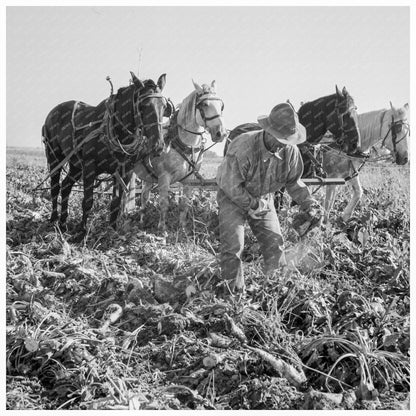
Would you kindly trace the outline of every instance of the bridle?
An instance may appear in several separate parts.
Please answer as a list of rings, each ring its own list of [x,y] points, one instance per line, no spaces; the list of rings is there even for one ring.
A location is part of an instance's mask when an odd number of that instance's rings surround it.
[[[337,126],[336,134],[330,130],[334,137],[339,147],[343,147],[346,134],[353,129],[345,130],[344,125],[343,119],[345,115],[351,113],[352,110],[357,110],[353,102],[343,110],[339,98],[338,93],[334,109]],[[304,152],[311,161],[313,168],[319,170],[319,174],[324,179],[327,175],[322,164],[313,153],[309,148],[305,147]],[[340,151],[336,151],[333,147],[325,144],[319,145],[319,149],[331,152],[335,152],[343,157],[347,157],[344,153]],[[345,178],[346,181],[352,179],[352,177]],[[358,171],[356,174],[358,175]]]
[[[135,119],[136,129],[142,130],[145,128],[151,127],[156,125],[158,126],[162,126],[162,121],[159,121],[151,123],[144,123],[141,116],[140,105],[147,100],[152,98],[156,98],[162,100],[165,107],[169,105],[168,99],[159,93],[147,93],[143,95],[138,95],[134,103],[134,108],[137,109],[134,113]]]
[[[344,126],[343,119],[345,115],[351,113],[352,110],[356,110],[356,106],[353,103],[344,110],[346,111],[341,111],[341,106],[339,102],[339,98],[337,96],[337,100],[335,106],[335,116],[337,120],[338,124],[338,137],[335,138],[341,143],[343,143],[346,135],[349,130],[345,130]]]
[[[163,100],[166,107],[168,104],[168,99],[159,93],[157,92],[151,92],[141,95],[140,92],[136,95],[135,89],[133,89],[133,108],[135,131],[131,131],[123,121],[119,117],[110,104],[110,100],[112,96],[106,101],[106,105],[108,116],[107,127],[108,137],[113,148],[117,148],[125,154],[129,156],[136,156],[139,148],[144,145],[143,134],[145,128],[148,128],[156,125],[162,127],[162,121],[158,121],[151,123],[143,123],[140,107],[142,103],[151,98],[155,98]],[[127,133],[127,137],[132,139],[132,144],[122,144],[119,139],[114,133],[114,125],[113,118],[116,120],[121,129]]]
[[[205,93],[205,94],[198,96],[197,95],[197,100],[195,108],[199,111],[204,122],[205,127],[207,127],[206,122],[217,118],[221,117],[224,109],[224,103],[222,99],[218,97],[211,93]],[[221,103],[221,113],[215,115],[211,117],[206,117],[204,111],[202,107],[202,104],[208,101],[220,101]]]
[[[391,137],[393,148],[393,157],[395,157],[397,152],[397,144],[401,142],[402,140],[406,139],[409,134],[410,137],[410,124],[406,122],[406,121],[402,119],[394,121],[394,116],[391,116],[391,123],[389,123],[389,127],[385,135],[370,147],[378,154],[376,147],[381,141],[381,148],[386,148],[385,144],[388,137],[391,132]],[[380,137],[383,126],[384,117],[388,110],[385,110],[381,118],[380,125]],[[397,134],[403,130],[404,126],[406,129],[406,133],[397,141]]]
[[[191,131],[180,125],[179,126],[185,131],[192,134],[197,135],[202,137],[206,131],[207,127],[207,122],[221,117],[224,109],[224,103],[222,99],[216,96],[212,93],[204,93],[196,96],[195,113],[197,109],[198,110],[204,123],[204,131],[200,132]],[[206,116],[202,107],[202,104],[208,101],[221,101],[221,113],[215,115],[211,117],[206,117]]]
[[[394,121],[394,117],[392,115],[392,120],[390,124],[389,123],[389,128],[385,136],[382,140],[381,145],[381,147],[385,147],[385,142],[387,138],[389,133],[391,132],[391,136],[393,147],[393,151],[395,155],[397,151],[397,149],[396,151],[397,145],[397,144],[407,138],[408,134],[410,135],[410,127],[409,123],[405,122],[405,120],[400,120]],[[401,140],[397,140],[397,134],[401,132],[403,130],[403,126],[405,126],[407,130],[405,134],[399,139]]]

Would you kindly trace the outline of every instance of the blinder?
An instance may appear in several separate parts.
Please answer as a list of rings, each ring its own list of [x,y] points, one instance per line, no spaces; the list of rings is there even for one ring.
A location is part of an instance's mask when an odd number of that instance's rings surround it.
[[[392,125],[392,129],[393,133],[397,135],[397,134],[401,132],[403,128],[403,122],[399,121],[401,122],[393,122]]]
[[[397,139],[397,134],[402,132],[403,131],[403,127],[406,123],[402,120],[394,121],[394,117],[392,117],[392,121],[390,126],[393,148],[394,153],[396,153],[396,148],[397,144],[406,138],[408,134],[408,130],[398,142]],[[383,143],[384,145],[384,140]]]
[[[344,110],[346,111],[341,111],[340,108],[338,101],[337,102],[335,108],[336,116],[338,121],[338,125],[341,132],[343,132],[343,127],[344,123],[343,120],[344,116],[349,115],[354,108],[355,111],[355,107],[348,107]]]
[[[196,104],[196,109],[198,109],[204,121],[204,122],[212,120],[221,117],[224,109],[224,103],[222,99],[221,98],[210,95],[208,95],[208,96],[204,98],[198,97],[199,99]],[[221,113],[211,117],[206,117],[204,111],[201,104],[207,101],[215,101],[213,100],[220,101],[221,101]]]
[[[395,121],[393,115],[392,117],[390,125],[389,123],[389,128],[386,134],[382,140],[381,143],[381,148],[385,147],[385,142],[390,132],[391,134],[391,139],[393,147],[393,154],[396,155],[397,151],[397,144],[401,142],[402,140],[406,139],[410,131],[409,126],[404,120],[399,120]],[[404,125],[407,129],[407,130],[404,135],[399,139],[401,140],[397,140],[397,134],[402,132]]]
[[[168,118],[172,116],[174,113],[176,109],[174,103],[168,97],[167,101],[167,105],[165,110],[163,116]]]

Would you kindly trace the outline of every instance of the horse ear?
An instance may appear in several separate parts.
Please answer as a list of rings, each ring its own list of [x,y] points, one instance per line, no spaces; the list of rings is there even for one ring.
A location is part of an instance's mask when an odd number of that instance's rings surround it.
[[[391,109],[391,110],[395,112],[396,110],[391,101],[389,101]]]
[[[162,74],[159,78],[157,82],[157,84],[160,89],[160,90],[164,90],[163,89],[166,83],[166,74]]]
[[[337,84],[336,86],[336,94],[340,96],[342,95],[338,88]]]
[[[292,111],[296,111],[294,109],[294,107],[291,102],[289,98],[288,100],[287,98],[286,103],[290,105],[290,107],[294,110]],[[301,104],[302,106],[302,103]]]
[[[201,86],[192,79],[193,84],[195,88],[198,92],[202,92],[203,91]]]
[[[406,108],[406,111],[409,111],[409,104],[407,103],[405,104],[404,105],[405,110]]]
[[[216,82],[214,79],[211,84],[211,87],[214,91],[216,88]]]
[[[130,72],[132,79],[133,82],[135,86],[139,89],[140,89],[144,88],[144,84],[140,81],[132,71],[130,71]]]
[[[345,96],[348,95],[348,92],[345,86],[344,86],[342,90],[342,94]]]

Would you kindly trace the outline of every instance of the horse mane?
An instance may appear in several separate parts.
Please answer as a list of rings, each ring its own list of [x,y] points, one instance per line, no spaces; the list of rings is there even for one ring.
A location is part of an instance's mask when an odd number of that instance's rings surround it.
[[[145,87],[145,89],[152,89],[156,91],[154,92],[160,92],[159,86],[151,79],[147,79],[143,81],[142,81]]]
[[[144,87],[145,90],[150,89],[152,89],[156,91],[154,92],[159,92],[159,88],[157,84],[151,79],[144,79],[146,80],[142,80],[142,82],[145,88]],[[118,88],[117,92],[116,92],[115,96],[119,96],[125,92],[125,91],[129,90],[133,87],[134,88],[136,88],[133,83],[129,84],[129,85]]]
[[[343,98],[337,102],[343,104],[344,102],[348,105],[346,105],[346,109],[351,106],[354,105],[354,99],[348,92],[346,93],[348,94],[339,96],[337,93],[335,93],[318,98],[312,101],[305,102],[300,108],[301,108],[305,105],[316,105],[314,106],[333,100],[337,100],[337,98]]]
[[[335,94],[319,98],[312,101],[305,102],[299,109],[298,112],[299,121],[303,124],[307,131],[307,141],[313,144],[319,142],[320,138],[326,132],[327,128],[326,117],[327,113],[326,109],[328,101],[335,97]]]
[[[189,125],[193,123],[195,118],[195,111],[197,95],[197,90],[193,90],[187,97],[186,96],[180,105],[177,118],[178,122],[181,126],[185,126]]]
[[[112,97],[117,101],[122,108],[125,104],[125,103],[131,100],[136,93],[137,87],[132,83],[127,86],[120,87],[117,91]],[[144,87],[141,91],[153,90],[158,93],[160,90],[157,84],[151,79],[147,79],[142,81]],[[128,114],[123,114],[121,117],[122,121],[128,125],[133,122],[133,116]],[[133,95],[130,94],[133,92]]]
[[[378,140],[383,127],[381,123],[383,117],[383,124],[389,122],[389,118],[385,116],[389,110],[382,109],[359,114],[358,115],[358,122],[361,139],[361,146],[363,150],[367,150],[372,144],[374,140]],[[374,136],[376,132],[377,136]]]
[[[113,102],[114,110],[117,114],[119,120],[128,128],[133,129],[135,122],[135,115],[133,106],[137,96],[138,96],[138,88],[133,84],[135,83],[130,83],[129,85],[118,88],[117,92],[110,97]],[[152,79],[142,81],[144,88],[140,92],[149,90],[150,89],[157,91],[158,88]],[[121,110],[127,106],[131,106],[132,111],[123,111]],[[120,129],[118,122],[114,129]]]

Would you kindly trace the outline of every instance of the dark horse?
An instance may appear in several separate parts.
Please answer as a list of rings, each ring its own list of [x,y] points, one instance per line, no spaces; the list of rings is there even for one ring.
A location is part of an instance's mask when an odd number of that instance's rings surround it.
[[[58,197],[61,190],[61,214],[59,220],[59,227],[65,230],[68,213],[68,201],[73,184],[82,178],[84,190],[84,195],[82,205],[83,213],[80,231],[85,234],[87,219],[93,204],[93,194],[94,182],[98,175],[104,173],[113,175],[113,193],[110,211],[110,225],[115,228],[120,209],[121,196],[130,180],[134,164],[143,158],[161,154],[164,144],[162,129],[163,116],[169,116],[171,107],[167,99],[161,95],[166,81],[166,74],[161,75],[156,83],[152,80],[141,81],[132,73],[132,85],[120,88],[116,94],[111,94],[109,98],[94,106],[75,101],[67,101],[56,106],[48,115],[42,129],[46,155],[50,171],[52,207],[51,222],[58,221]],[[68,162],[69,168],[68,173],[60,186],[60,176],[62,168]]]
[[[344,86],[342,93],[336,86],[336,93],[332,95],[326,96],[304,104],[298,110],[299,123],[303,124],[307,132],[307,139],[306,143],[299,146],[302,156],[304,164],[304,171],[303,178],[312,177],[318,175],[326,176],[324,171],[315,172],[315,168],[319,168],[312,154],[314,151],[313,145],[319,144],[326,133],[330,132],[332,136],[328,145],[345,153],[352,153],[356,150],[360,140],[360,135],[358,123],[358,116],[356,112],[356,107],[353,99]]]
[[[314,145],[319,143],[328,131],[332,134],[333,138],[329,145],[342,151],[356,147],[360,140],[356,107],[353,99],[345,88],[340,92],[337,86],[335,94],[325,96],[304,104],[299,108],[298,113],[299,121],[306,128],[307,136],[307,141],[299,146],[304,165],[304,178],[316,176],[325,176],[325,172],[322,171],[314,156]],[[261,126],[256,123],[245,123],[234,128],[229,134],[226,145],[224,149],[224,156],[226,153],[228,143],[241,134],[248,131],[257,130],[261,130]],[[280,190],[281,195],[284,190]]]

